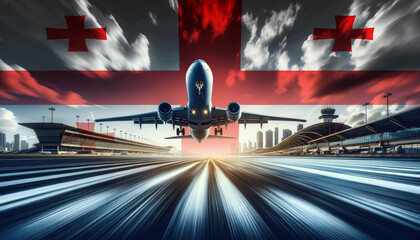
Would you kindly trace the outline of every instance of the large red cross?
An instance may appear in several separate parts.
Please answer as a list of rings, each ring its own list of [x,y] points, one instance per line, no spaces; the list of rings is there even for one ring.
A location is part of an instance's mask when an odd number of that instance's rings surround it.
[[[330,39],[335,39],[332,51],[352,51],[351,43],[351,39],[358,39],[373,40],[373,34],[374,28],[356,29],[352,29],[355,18],[355,16],[335,16],[336,25],[336,29],[332,29],[314,28],[313,40]]]
[[[65,39],[69,39],[69,44],[68,51],[88,51],[85,39],[94,39],[107,40],[106,32],[106,28],[86,29],[84,28],[85,16],[65,16],[65,18],[68,29],[46,28],[47,36],[47,40]]]

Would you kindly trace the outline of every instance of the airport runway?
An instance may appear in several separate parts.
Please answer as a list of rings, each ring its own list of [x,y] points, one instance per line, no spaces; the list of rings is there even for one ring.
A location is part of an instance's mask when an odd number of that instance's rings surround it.
[[[315,239],[420,239],[420,159],[302,158],[278,157],[226,157],[222,158],[176,157],[137,157],[133,156],[101,157],[2,157],[0,161],[0,239],[163,239],[278,239],[282,238]]]

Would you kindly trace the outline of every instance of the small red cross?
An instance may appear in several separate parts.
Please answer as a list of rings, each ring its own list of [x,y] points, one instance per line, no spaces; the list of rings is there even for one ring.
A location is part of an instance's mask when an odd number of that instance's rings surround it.
[[[106,28],[86,29],[84,28],[85,16],[65,16],[65,18],[68,29],[46,28],[47,36],[47,40],[65,39],[69,39],[69,44],[68,51],[88,51],[85,39],[94,39],[107,40],[106,32]]]
[[[336,29],[332,29],[314,28],[314,33],[313,40],[328,39],[335,39],[333,47],[332,52],[337,51],[347,51],[352,52],[351,43],[351,39],[358,39],[373,40],[373,34],[374,28],[356,29],[352,29],[355,18],[355,16],[335,16],[336,25]]]

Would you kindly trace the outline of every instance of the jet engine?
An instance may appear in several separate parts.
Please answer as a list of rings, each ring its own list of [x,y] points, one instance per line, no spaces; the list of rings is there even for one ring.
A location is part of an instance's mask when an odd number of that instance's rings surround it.
[[[171,119],[173,115],[173,111],[172,106],[170,103],[166,102],[163,102],[159,104],[158,109],[158,115],[159,119],[166,123],[167,122]]]
[[[235,102],[232,102],[228,104],[227,109],[226,115],[227,113],[227,118],[231,121],[235,122],[240,119],[242,113],[241,108],[239,103]]]

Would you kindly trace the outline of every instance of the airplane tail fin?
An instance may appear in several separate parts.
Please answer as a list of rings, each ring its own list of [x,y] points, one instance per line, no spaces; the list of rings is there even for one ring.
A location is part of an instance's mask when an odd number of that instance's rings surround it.
[[[206,138],[209,139],[236,139],[236,137],[227,136],[219,135],[210,135]],[[167,137],[164,139],[193,139],[192,135],[185,135],[183,136],[179,136]]]

